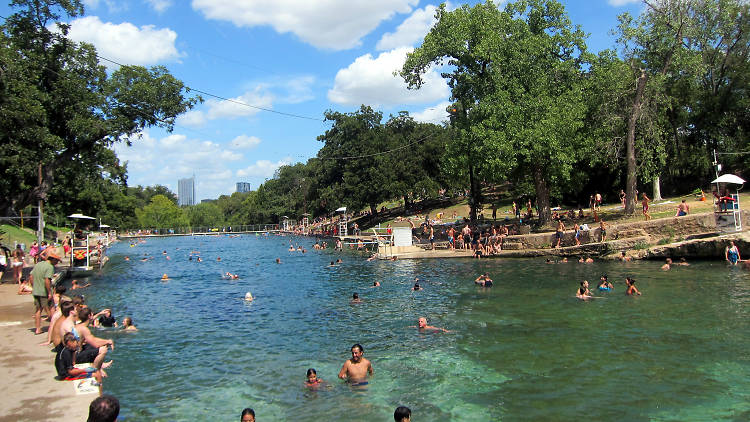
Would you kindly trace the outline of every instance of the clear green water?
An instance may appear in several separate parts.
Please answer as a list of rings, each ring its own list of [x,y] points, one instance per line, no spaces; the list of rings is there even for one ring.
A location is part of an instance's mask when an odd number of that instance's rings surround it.
[[[312,240],[303,238],[243,236],[154,239],[132,248],[123,241],[110,250],[111,263],[85,292],[93,308],[112,307],[116,317],[133,316],[139,333],[101,332],[99,336],[115,338],[116,347],[105,390],[121,399],[125,421],[238,420],[241,408],[254,407],[259,421],[329,420],[390,421],[396,405],[410,406],[414,421],[547,421],[750,421],[750,274],[720,262],[700,262],[663,273],[656,262],[545,265],[544,260],[439,260],[367,262],[355,253],[311,250]],[[376,372],[366,390],[355,390],[335,378],[353,343],[361,343]],[[605,271],[615,284],[614,292],[603,294],[605,298],[583,303],[573,297],[580,280],[595,281]],[[331,389],[311,393],[302,387],[307,367],[317,368],[319,377],[331,383]],[[421,334],[411,327],[421,315],[431,324],[450,329],[451,333]],[[483,271],[489,271],[497,284],[491,290],[475,287],[472,280]],[[625,297],[623,279],[633,275],[643,297]],[[290,240],[308,247],[309,253],[287,252]],[[189,250],[200,249],[204,262],[187,261]],[[423,278],[424,291],[410,292],[414,277]],[[240,281],[221,280],[224,270],[240,273]],[[359,292],[365,303],[352,306],[349,301],[353,291]],[[328,262],[342,256],[344,265],[328,269]],[[250,290],[257,300],[247,305],[241,298]],[[136,259],[146,252],[156,258],[146,263]],[[158,281],[162,273],[168,273],[172,281]],[[376,279],[382,287],[369,288]]]

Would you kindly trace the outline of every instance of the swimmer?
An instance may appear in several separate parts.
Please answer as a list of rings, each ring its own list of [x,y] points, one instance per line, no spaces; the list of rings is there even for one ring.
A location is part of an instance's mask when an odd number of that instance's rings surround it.
[[[353,356],[344,363],[338,375],[339,378],[354,384],[362,385],[367,383],[367,375],[372,376],[374,372],[370,361],[363,357],[364,352],[363,347],[359,344],[354,344],[351,348],[351,355]]]
[[[331,261],[328,267],[335,267],[335,265],[334,261]]]
[[[137,331],[137,329],[132,320],[130,317],[125,317],[122,322],[123,326],[122,328],[126,331]]]
[[[621,255],[619,259],[623,262],[628,262],[632,260],[632,258],[626,255],[626,251],[621,251]]]
[[[559,262],[563,263],[567,263],[568,261],[567,257],[565,257]]]
[[[125,256],[124,260],[126,261],[130,261],[130,260],[129,256]]]
[[[428,331],[437,331],[448,332],[450,331],[443,328],[427,325],[427,319],[424,317],[420,317],[418,320],[418,325],[415,327],[416,326],[411,326],[411,328],[418,328],[419,332]]]
[[[378,254],[376,253],[374,253],[374,254],[370,256],[367,260],[368,261],[373,261],[373,260],[377,259]]]
[[[626,291],[626,295],[641,295],[641,292],[636,289],[635,285],[635,281],[631,277],[627,277],[626,280],[627,289]]]
[[[295,247],[294,249],[293,245],[290,245],[289,249],[287,250],[290,252],[291,252],[295,251]]]
[[[690,265],[683,256],[681,259],[680,257],[680,262],[677,264],[676,265],[684,266],[688,266]]]
[[[166,281],[171,280],[167,277],[169,276],[165,273],[164,273],[161,278],[162,281]]]
[[[221,261],[221,257],[217,257],[217,262],[220,261]]]
[[[585,262],[586,263],[593,263],[594,261],[594,259],[590,257],[586,257]]]
[[[412,289],[410,290],[414,291],[418,291],[423,289],[422,288],[418,282],[415,282],[415,283]]]
[[[613,285],[609,282],[608,283],[608,278],[606,274],[603,274],[600,278],[600,282],[597,287],[600,290],[609,290],[613,289]]]
[[[671,258],[667,258],[664,265],[662,265],[660,269],[664,271],[670,270],[672,262]]]
[[[491,278],[489,277],[488,273],[484,273],[475,279],[475,284],[480,285],[484,287],[491,287],[493,286],[493,282]]]
[[[378,287],[380,286],[380,282],[378,281],[374,281],[373,284],[372,288],[373,287]]]
[[[730,240],[730,245],[725,248],[725,260],[733,265],[737,265],[738,262],[742,261],[741,258],[740,253],[738,249],[733,240]]]
[[[280,258],[276,258],[275,262],[278,264],[281,264],[282,263]]]
[[[80,289],[85,288],[91,286],[90,282],[84,285],[79,284],[78,280],[74,279],[75,280],[72,280],[71,290]]]
[[[354,292],[356,293],[353,293],[352,299],[350,303],[355,304],[362,303],[362,301],[359,297],[358,293]]]
[[[244,299],[244,300],[250,302],[248,301],[253,301],[254,298],[253,297],[251,293],[251,292],[247,291],[245,296]]]
[[[306,379],[305,386],[311,388],[316,388],[322,385],[323,380],[317,377],[317,371],[313,368],[309,368],[306,373]]]
[[[336,263],[338,264],[342,264],[343,263],[342,259],[338,258],[340,259],[337,259]]]
[[[392,256],[391,259],[393,261],[395,261],[399,258],[396,256]]]
[[[588,281],[585,280],[581,282],[581,287],[577,290],[576,295],[576,297],[582,300],[584,300],[588,299],[592,297],[589,289],[589,285]]]
[[[197,262],[202,262],[202,260],[200,256],[197,257]]]

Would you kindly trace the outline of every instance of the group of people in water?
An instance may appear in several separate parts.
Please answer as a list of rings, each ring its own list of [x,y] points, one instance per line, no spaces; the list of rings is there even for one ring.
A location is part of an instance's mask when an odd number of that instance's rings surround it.
[[[575,296],[579,299],[584,300],[600,297],[601,296],[595,296],[591,293],[588,280],[584,280],[580,284]],[[609,282],[607,274],[602,274],[596,289],[602,292],[607,292],[615,290],[613,284]],[[635,286],[635,280],[631,277],[626,277],[625,281],[626,287],[625,294],[629,296],[641,295],[641,293]]]

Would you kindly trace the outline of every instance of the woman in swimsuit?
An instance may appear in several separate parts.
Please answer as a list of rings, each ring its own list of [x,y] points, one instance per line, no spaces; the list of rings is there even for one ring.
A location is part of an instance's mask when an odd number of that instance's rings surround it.
[[[650,200],[645,193],[642,193],[642,200],[643,214],[646,220],[650,220],[652,218],[651,217],[648,211],[649,211],[649,202]]]
[[[587,299],[591,297],[591,294],[589,289],[589,285],[588,281],[585,280],[581,282],[581,287],[577,290],[576,297],[583,300]]]
[[[21,284],[21,277],[23,270],[24,260],[25,254],[20,244],[18,244],[12,254],[12,265],[14,277],[16,283]]]
[[[737,247],[734,242],[730,240],[730,245],[725,250],[725,257],[726,261],[733,265],[735,265],[741,260],[739,251]]]
[[[641,292],[636,289],[635,284],[635,280],[627,276],[626,281],[627,289],[626,291],[626,295],[641,295]]]

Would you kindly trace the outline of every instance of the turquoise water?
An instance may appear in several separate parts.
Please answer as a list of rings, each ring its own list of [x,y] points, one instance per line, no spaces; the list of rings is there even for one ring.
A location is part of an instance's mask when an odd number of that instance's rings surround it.
[[[411,407],[414,421],[616,420],[629,421],[734,421],[750,419],[750,274],[718,262],[699,262],[662,273],[657,262],[544,264],[544,260],[470,259],[370,262],[353,252],[315,251],[309,238],[242,236],[151,239],[132,248],[124,241],[110,249],[111,263],[84,292],[93,308],[112,307],[118,320],[130,315],[140,330],[136,333],[102,331],[99,336],[115,338],[114,362],[104,389],[120,399],[126,421],[238,420],[242,407],[254,407],[259,421],[328,420],[389,421],[398,404]],[[376,373],[366,389],[354,389],[335,378],[353,343],[362,343]],[[616,290],[586,303],[573,298],[580,281],[587,278],[593,285],[605,271]],[[319,377],[329,382],[331,388],[311,392],[302,387],[307,368],[316,367]],[[420,315],[451,333],[424,334],[411,327]],[[496,282],[491,290],[473,286],[473,278],[487,270]],[[623,279],[633,275],[643,296],[625,297]],[[308,247],[308,253],[287,252],[290,240]],[[200,250],[203,262],[187,261],[191,249]],[[232,281],[219,278],[226,271],[239,273],[242,279]],[[421,277],[424,291],[411,292],[414,277]],[[348,302],[356,290],[364,300],[355,306]],[[257,298],[249,304],[241,300],[248,290]],[[345,261],[334,269],[326,266],[340,256]],[[145,262],[137,260],[146,252],[155,259]],[[164,272],[172,279],[166,283],[158,280]],[[382,287],[369,288],[376,279]]]

